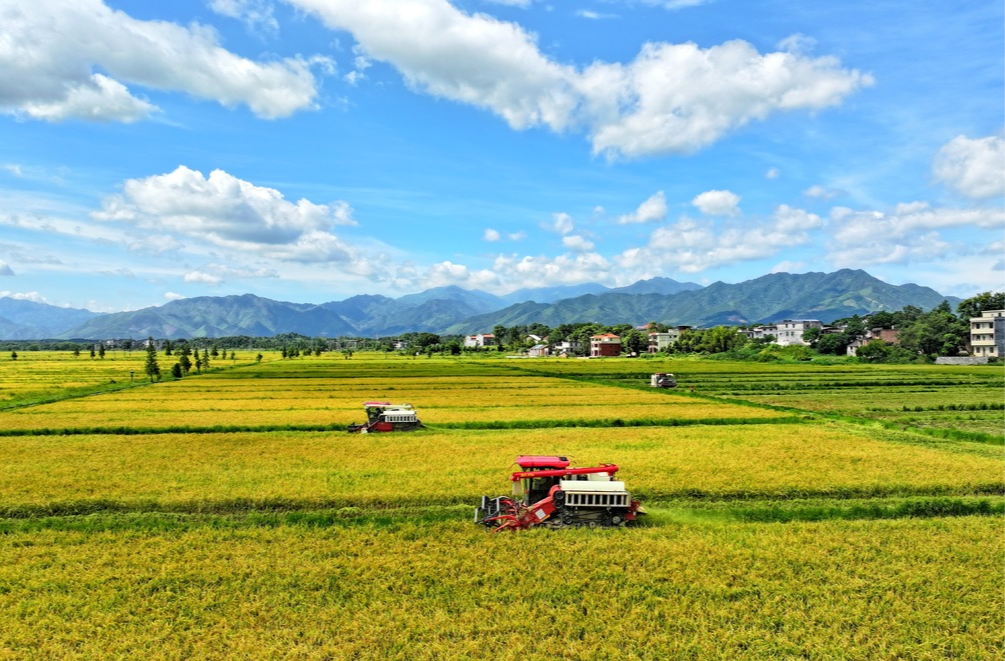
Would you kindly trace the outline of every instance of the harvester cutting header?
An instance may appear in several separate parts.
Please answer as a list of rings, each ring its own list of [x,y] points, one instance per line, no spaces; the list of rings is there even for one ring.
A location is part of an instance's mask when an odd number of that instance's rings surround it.
[[[624,482],[615,480],[614,475],[620,468],[615,464],[604,464],[594,467],[570,468],[568,459],[563,456],[522,455],[515,460],[522,470],[511,473],[514,496],[482,497],[481,505],[475,509],[475,522],[494,528],[496,532],[504,530],[518,530],[540,525],[556,528],[576,526],[603,527],[620,527],[635,521],[645,511],[624,487]]]

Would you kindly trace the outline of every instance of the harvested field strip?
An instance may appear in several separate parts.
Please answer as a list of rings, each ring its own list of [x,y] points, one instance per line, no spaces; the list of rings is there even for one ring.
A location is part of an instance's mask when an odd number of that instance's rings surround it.
[[[0,506],[8,516],[100,511],[104,508],[179,511],[232,511],[244,508],[312,508],[425,506],[475,502],[480,496],[508,490],[506,465],[528,448],[570,456],[581,466],[612,460],[626,467],[622,475],[634,493],[647,501],[673,498],[734,499],[930,495],[1000,494],[1005,487],[998,450],[976,444],[908,444],[874,440],[861,433],[815,425],[714,426],[466,431],[355,435],[310,432],[8,437],[0,445]]]
[[[388,526],[215,528],[117,533],[41,530],[0,536],[0,608],[5,613],[0,648],[24,658],[57,658],[71,650],[80,657],[258,658],[291,654],[320,658],[462,658],[525,659],[561,655],[570,658],[654,658],[654,649],[664,658],[1000,658],[1005,616],[1000,608],[1001,562],[1000,523],[990,516],[777,524],[746,523],[614,531],[571,530],[558,534],[489,535],[466,522],[401,523]],[[534,622],[532,630],[514,623]]]
[[[236,510],[228,512],[176,512],[106,509],[54,515],[0,517],[0,535],[46,530],[86,532],[131,531],[181,531],[201,528],[228,529],[289,526],[313,528],[348,527],[385,527],[417,522],[470,522],[473,505],[464,503],[453,505],[435,505],[376,509],[372,508],[344,507],[337,509],[280,507]],[[641,519],[637,527],[646,527],[709,523],[748,522],[773,523],[844,520],[916,519],[969,516],[1000,516],[1005,513],[1005,500],[1000,496],[973,496],[951,497],[910,496],[895,498],[760,500],[719,500],[702,502],[693,500],[651,501],[646,504],[647,515]]]
[[[431,429],[536,429],[566,427],[596,428],[601,427],[670,427],[702,425],[798,424],[804,422],[803,418],[794,416],[785,418],[707,418],[687,419],[677,418],[655,419],[581,419],[471,422],[443,423],[427,427]],[[144,427],[130,426],[108,427],[16,429],[0,430],[0,437],[38,436],[121,435],[177,434],[200,434],[250,432],[346,432],[346,425],[334,424],[317,425],[237,425]]]
[[[360,422],[366,417],[361,407],[350,409],[318,408],[267,410],[146,411],[132,409],[67,413],[39,408],[9,412],[0,417],[0,423],[6,429],[114,428],[136,426],[138,415],[144,428],[161,427],[263,427],[345,426],[352,422]],[[576,420],[594,418],[604,420],[651,420],[675,418],[685,420],[736,418],[771,418],[790,417],[781,412],[751,407],[727,407],[704,402],[698,405],[688,406],[668,404],[632,404],[613,406],[584,406],[546,407],[527,406],[470,408],[419,409],[420,420],[431,425],[448,423],[553,420]]]

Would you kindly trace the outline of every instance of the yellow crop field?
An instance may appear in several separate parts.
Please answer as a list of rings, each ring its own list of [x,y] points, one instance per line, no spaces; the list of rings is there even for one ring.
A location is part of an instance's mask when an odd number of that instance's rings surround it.
[[[67,351],[23,351],[18,354],[18,360],[0,360],[0,406],[8,402],[34,395],[43,396],[73,389],[113,384],[141,383],[147,380],[144,370],[146,356],[143,350],[122,351],[108,349],[105,358],[90,358],[85,351],[78,357]],[[235,351],[235,360],[214,359],[214,366],[230,367],[239,364],[246,365],[255,360],[258,353],[263,353],[263,362],[278,356],[271,352],[242,351]],[[163,372],[167,374],[176,358],[159,354],[158,360]]]
[[[480,495],[508,492],[507,468],[516,455],[530,451],[568,455],[584,466],[610,461],[623,467],[621,475],[635,493],[650,499],[689,496],[793,497],[811,495],[954,494],[1001,493],[1003,483],[1000,456],[993,448],[974,444],[965,452],[945,452],[939,448],[872,440],[859,433],[814,424],[659,428],[492,430],[360,435],[296,432],[66,436],[39,436],[5,439],[0,448],[4,477],[0,482],[0,501],[8,508],[90,509],[95,501],[109,501],[127,509],[211,510],[243,501],[287,503],[302,507],[391,507],[474,503]]]
[[[0,651],[18,658],[141,658],[471,659],[841,658],[1000,659],[1005,616],[1001,607],[1001,525],[989,517],[962,517],[933,523],[923,520],[829,522],[774,525],[691,526],[621,531],[535,531],[521,535],[491,536],[464,522],[395,524],[388,527],[222,526],[220,521],[174,530],[170,521],[148,521],[149,529],[83,532],[47,530],[0,535]]]
[[[507,360],[501,357],[418,358],[365,353],[280,360],[274,353],[258,364],[249,351],[205,374],[115,389],[108,369],[143,368],[139,352],[132,363],[33,355],[13,369],[0,365],[0,385],[11,393],[0,415],[0,658],[569,658],[839,658],[996,659],[1005,654],[1005,542],[1001,535],[1005,488],[1000,439],[961,427],[939,438],[906,424],[882,426],[895,407],[957,407],[982,402],[1002,377],[987,370],[928,370],[899,366],[758,365],[689,360]],[[577,465],[619,464],[618,476],[651,513],[636,529],[564,529],[493,535],[469,520],[479,496],[506,494],[514,457],[526,454],[565,454]],[[364,419],[363,400],[411,402],[429,428],[411,433],[349,434],[338,429]],[[683,387],[669,392],[646,388],[649,371],[675,371]],[[986,422],[1002,411],[979,410]]]

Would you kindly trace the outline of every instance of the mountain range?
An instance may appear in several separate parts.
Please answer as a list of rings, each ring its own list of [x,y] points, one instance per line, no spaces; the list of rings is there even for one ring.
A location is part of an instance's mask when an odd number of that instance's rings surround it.
[[[275,301],[250,294],[183,299],[135,311],[104,314],[0,297],[0,339],[73,339],[222,337],[235,335],[266,336],[294,332],[309,336],[388,336],[418,331],[446,334],[467,334],[490,331],[495,325],[513,326],[539,322],[548,325],[592,321],[604,324],[662,322],[674,325],[706,326],[766,323],[787,318],[811,318],[825,321],[882,310],[898,310],[910,304],[927,310],[948,299],[953,306],[959,299],[945,297],[932,289],[913,284],[889,285],[860,270],[846,269],[832,273],[772,274],[737,284],[717,282],[706,287],[667,278],[654,278],[614,289],[595,283],[519,290],[504,296],[449,285],[395,298],[378,295],[358,295],[339,301],[314,304]]]

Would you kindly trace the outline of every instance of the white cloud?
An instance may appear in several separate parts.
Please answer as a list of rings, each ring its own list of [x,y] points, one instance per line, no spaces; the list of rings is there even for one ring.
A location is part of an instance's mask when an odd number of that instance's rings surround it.
[[[692,200],[691,204],[700,210],[704,214],[712,216],[737,216],[740,212],[738,205],[741,198],[730,191],[726,190],[709,190],[698,195]]]
[[[970,198],[979,199],[991,198],[1005,194],[1005,138],[998,136],[973,139],[960,135],[950,141],[939,150],[933,162],[933,173],[936,179]]]
[[[617,15],[613,14],[602,13],[591,10],[580,9],[575,12],[576,16],[592,20],[600,20],[613,18],[617,18]]]
[[[664,193],[663,191],[659,191],[641,203],[634,212],[620,216],[616,221],[620,224],[632,224],[637,223],[660,222],[666,218],[668,210]]]
[[[354,251],[328,230],[335,226],[356,224],[350,206],[342,200],[325,206],[302,199],[294,203],[286,200],[278,190],[257,186],[220,170],[212,171],[208,178],[196,171],[180,166],[171,173],[126,181],[121,194],[105,198],[102,211],[91,214],[98,220],[125,222],[156,232],[183,235],[225,248],[252,252],[282,260],[310,262],[351,260]]]
[[[512,233],[508,234],[508,238],[512,241],[521,241],[527,238],[527,233],[524,231],[519,231]]]
[[[213,285],[218,285],[223,282],[223,278],[201,271],[192,271],[184,274],[184,281],[190,283],[199,283]]]
[[[524,8],[528,7],[532,4],[534,0],[485,0],[492,4],[504,5],[508,6],[512,6]]]
[[[265,0],[210,0],[209,5],[210,9],[218,14],[243,21],[252,32],[270,35],[278,33],[279,25],[273,14],[273,4]]]
[[[845,193],[843,191],[836,189],[829,189],[819,185],[813,185],[805,190],[803,194],[808,197],[828,201]]]
[[[770,257],[783,248],[802,245],[810,241],[809,231],[822,227],[822,221],[819,216],[785,205],[780,205],[769,221],[758,224],[749,224],[743,227],[718,228],[712,220],[700,221],[685,217],[673,224],[659,228],[653,232],[646,247],[627,250],[618,257],[619,264],[627,268],[638,268],[646,264],[656,264],[677,269],[683,272],[692,273],[727,264]]]
[[[317,89],[309,64],[318,60],[290,59],[268,62],[254,62],[220,47],[214,29],[196,24],[185,27],[165,21],[141,21],[106,6],[101,0],[35,0],[6,6],[0,28],[0,111],[47,121],[58,121],[72,118],[95,121],[137,121],[156,111],[151,102],[133,95],[123,82],[155,89],[184,92],[196,97],[214,100],[228,107],[244,104],[260,117],[277,118],[314,106]]]
[[[904,263],[942,257],[958,247],[943,240],[937,230],[967,227],[992,230],[1001,228],[1005,222],[1005,212],[999,209],[965,209],[933,208],[926,202],[913,202],[898,205],[887,213],[871,210],[857,211],[844,207],[836,207],[831,210],[830,230],[835,240],[829,258],[835,265],[860,267],[873,264]]]
[[[594,244],[590,241],[579,235],[568,235],[563,237],[562,242],[566,248],[575,252],[580,253],[591,252],[594,248]]]
[[[850,93],[873,82],[869,75],[843,68],[834,57],[808,58],[793,52],[760,53],[748,42],[732,41],[703,50],[695,44],[648,43],[630,64],[595,62],[582,69],[550,59],[537,47],[536,36],[516,24],[479,13],[468,14],[444,0],[290,0],[295,5],[318,16],[331,29],[349,31],[368,56],[394,65],[414,90],[480,107],[501,116],[514,130],[544,125],[557,133],[572,129],[588,132],[595,152],[613,157],[692,152],[716,141],[732,130],[780,111],[820,109],[838,104]]]
[[[181,300],[185,299],[186,296],[169,291],[164,294],[164,298],[170,301]]]
[[[500,233],[493,229],[489,228],[484,231],[483,240],[490,242],[496,242],[500,241],[501,237]]]
[[[37,292],[35,291],[23,293],[8,291],[0,291],[0,299],[5,297],[17,300],[26,300],[38,303],[44,303],[48,304],[48,300]]]
[[[8,263],[0,259],[0,277],[11,277],[16,275]]]
[[[776,179],[780,176],[780,172],[778,168],[772,167],[766,171],[765,176],[766,178],[771,180]]]
[[[563,212],[553,213],[553,223],[545,228],[565,236],[574,230],[574,222],[572,218],[569,214]]]
[[[784,260],[771,268],[769,273],[799,273],[805,271],[806,267],[806,263],[801,261]]]
[[[216,285],[220,284],[228,280],[237,279],[272,278],[279,277],[278,273],[272,269],[262,267],[258,268],[237,268],[221,264],[211,263],[184,274],[184,281]]]
[[[0,165],[0,169],[2,169],[17,177],[24,177],[24,172],[21,166],[17,164],[4,164]]]

